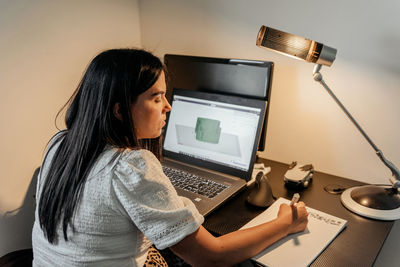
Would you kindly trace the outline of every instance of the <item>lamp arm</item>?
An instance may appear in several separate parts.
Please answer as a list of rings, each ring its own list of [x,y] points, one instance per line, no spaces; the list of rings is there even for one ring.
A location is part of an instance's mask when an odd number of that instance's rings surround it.
[[[339,106],[342,110],[352,122],[373,148],[378,156],[381,160],[392,172],[392,177],[388,180],[390,180],[394,188],[400,188],[400,171],[393,163],[386,159],[381,151],[374,143],[364,131],[361,127],[353,117],[336,96],[328,86],[323,79],[322,75],[320,72],[322,65],[318,64],[314,66],[313,74],[314,80],[320,83],[326,90]]]

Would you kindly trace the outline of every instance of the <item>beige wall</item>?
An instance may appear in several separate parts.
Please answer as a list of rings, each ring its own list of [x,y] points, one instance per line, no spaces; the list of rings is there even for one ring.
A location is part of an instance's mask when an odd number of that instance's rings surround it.
[[[1,149],[0,160],[1,178],[0,185],[0,256],[9,251],[30,246],[30,236],[21,236],[19,227],[23,227],[21,213],[17,215],[22,210],[17,210],[22,204],[34,171],[40,164],[44,148],[48,140],[57,130],[54,123],[55,115],[75,89],[88,62],[101,50],[117,47],[141,47],[138,4],[136,0],[89,0],[81,1],[75,0],[63,1],[41,0],[6,0],[0,2],[0,110],[0,145]],[[63,127],[62,120],[58,127]]]
[[[386,156],[400,168],[400,125],[398,117],[400,113],[400,59],[398,49],[400,45],[400,2],[396,0],[381,1],[344,0],[332,1],[310,0],[297,1],[283,0],[279,1],[269,0],[208,0],[196,1],[174,0],[167,1],[157,0],[139,1],[141,18],[142,46],[153,51],[160,56],[168,53],[267,60],[275,62],[271,101],[271,107],[266,141],[267,147],[262,156],[271,159],[288,163],[294,160],[306,163],[313,163],[317,170],[370,183],[386,183],[391,174],[376,156],[374,151],[322,87],[314,81],[312,76],[313,64],[292,59],[264,49],[258,48],[255,44],[257,33],[262,24],[312,39],[338,49],[337,57],[331,68],[325,66],[321,71],[325,80]]]

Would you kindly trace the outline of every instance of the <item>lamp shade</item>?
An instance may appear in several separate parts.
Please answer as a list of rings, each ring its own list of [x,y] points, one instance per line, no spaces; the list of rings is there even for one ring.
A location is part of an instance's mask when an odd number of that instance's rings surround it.
[[[329,66],[331,66],[336,56],[337,50],[333,48],[327,46],[315,41],[298,36],[278,30],[262,25],[260,29],[257,37],[256,46],[267,48],[283,54],[314,63]]]

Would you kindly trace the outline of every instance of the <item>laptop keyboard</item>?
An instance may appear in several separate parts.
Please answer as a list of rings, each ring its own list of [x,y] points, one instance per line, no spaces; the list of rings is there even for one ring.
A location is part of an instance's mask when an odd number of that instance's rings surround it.
[[[167,167],[163,165],[163,171],[169,178],[172,184],[176,187],[184,190],[202,195],[209,198],[212,198],[219,194],[229,186],[225,185],[193,174],[177,169]]]

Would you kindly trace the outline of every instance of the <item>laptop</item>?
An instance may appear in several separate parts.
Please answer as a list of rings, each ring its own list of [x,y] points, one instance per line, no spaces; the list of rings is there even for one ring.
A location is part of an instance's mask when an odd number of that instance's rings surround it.
[[[192,200],[201,214],[205,216],[215,209],[246,186],[246,182],[251,178],[258,144],[263,126],[263,120],[267,101],[262,100],[198,91],[179,89],[174,89],[172,96],[172,109],[168,117],[163,144],[163,158],[162,163],[165,174],[169,177],[179,195],[186,197]]]

